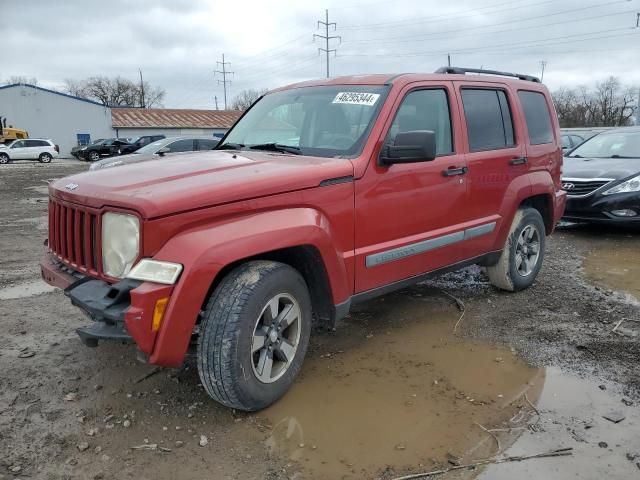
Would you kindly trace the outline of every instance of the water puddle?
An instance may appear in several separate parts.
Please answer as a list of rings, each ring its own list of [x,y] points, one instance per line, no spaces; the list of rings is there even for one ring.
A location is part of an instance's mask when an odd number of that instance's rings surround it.
[[[453,327],[459,316],[457,309],[437,291],[418,287],[410,294],[395,294],[367,304],[365,308],[353,314],[336,335],[324,335],[305,363],[302,377],[281,401],[258,415],[258,422],[266,425],[269,433],[263,445],[268,451],[294,462],[301,467],[300,478],[327,479],[370,478],[386,469],[401,472],[426,466],[446,464],[453,456],[465,461],[495,454],[495,439],[481,428],[510,428],[527,422],[532,411],[523,397],[535,402],[544,381],[542,372],[527,365],[509,349],[460,339],[453,335]],[[501,438],[504,446],[514,442],[514,438]]]
[[[53,291],[56,288],[47,284],[41,280],[36,280],[14,285],[0,289],[0,300],[16,299],[29,297]]]
[[[640,248],[636,245],[627,243],[621,244],[616,242],[612,245],[599,246],[590,251],[584,262],[586,276],[597,284],[613,290],[627,292],[640,301]]]
[[[533,480],[553,478],[629,479],[640,477],[640,436],[637,431],[640,426],[640,410],[632,401],[616,390],[615,386],[566,374],[556,368],[547,368],[545,383],[537,404],[541,416],[534,430],[528,430],[507,450],[506,455],[530,455],[555,449],[571,447],[574,451],[572,457],[562,457],[538,459],[522,462],[515,462],[489,466],[478,478],[482,480]],[[615,423],[603,417],[610,417],[620,421]]]

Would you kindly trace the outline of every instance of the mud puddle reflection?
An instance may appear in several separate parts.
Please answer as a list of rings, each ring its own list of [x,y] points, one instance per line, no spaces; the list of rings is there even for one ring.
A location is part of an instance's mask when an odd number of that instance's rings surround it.
[[[640,300],[640,249],[637,245],[629,244],[601,245],[592,250],[585,259],[584,264],[587,277],[597,284],[614,290],[626,292],[634,296],[636,300]]]
[[[496,441],[477,424],[490,428],[507,428],[528,420],[531,411],[523,399],[525,392],[534,403],[545,379],[542,372],[528,366],[508,349],[459,339],[451,333],[460,313],[440,292],[418,288],[414,292],[391,295],[370,303],[351,316],[335,335],[323,335],[307,359],[302,377],[282,400],[259,415],[258,421],[266,423],[270,428],[264,447],[269,451],[293,461],[301,467],[300,478],[329,479],[370,478],[386,469],[398,473],[446,462],[449,454],[466,461],[495,453]],[[516,440],[501,438],[504,445]]]

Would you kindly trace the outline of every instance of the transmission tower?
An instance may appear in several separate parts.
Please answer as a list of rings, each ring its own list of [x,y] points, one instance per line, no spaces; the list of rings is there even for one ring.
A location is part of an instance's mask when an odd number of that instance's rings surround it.
[[[328,10],[325,10],[325,21],[317,21],[317,27],[324,26],[325,31],[325,35],[313,34],[314,41],[317,38],[325,40],[325,48],[318,48],[319,53],[325,52],[326,56],[326,77],[329,78],[330,76],[330,53],[332,52],[336,55],[336,49],[330,49],[330,40],[334,39],[338,39],[341,44],[341,36],[329,36],[329,27],[333,26],[335,32],[337,25],[335,22],[329,22],[329,17]]]
[[[230,62],[226,62],[224,54],[222,54],[222,61],[215,62],[220,65],[221,70],[215,70],[214,75],[217,73],[222,75],[222,80],[218,80],[218,85],[222,84],[224,93],[224,109],[227,110],[227,85],[232,83],[231,81],[226,79],[228,75],[232,75],[235,73],[229,71],[226,69],[227,65],[230,65]]]

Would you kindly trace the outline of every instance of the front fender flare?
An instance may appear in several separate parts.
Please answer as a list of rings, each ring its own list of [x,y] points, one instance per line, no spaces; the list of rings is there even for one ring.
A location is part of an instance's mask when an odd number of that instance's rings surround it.
[[[240,218],[233,218],[189,230],[169,240],[153,258],[180,263],[184,266],[182,275],[175,287],[169,303],[149,363],[167,366],[178,366],[182,364],[198,316],[213,282],[224,267],[237,261],[284,248],[307,245],[317,248],[323,260],[329,279],[334,304],[344,301],[352,294],[352,285],[345,264],[344,252],[338,251],[332,240],[331,224],[321,212],[311,208],[295,208],[251,214]]]

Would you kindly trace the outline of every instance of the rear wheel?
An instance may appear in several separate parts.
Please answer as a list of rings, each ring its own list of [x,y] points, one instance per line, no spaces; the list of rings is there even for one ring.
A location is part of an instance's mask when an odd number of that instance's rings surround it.
[[[10,163],[10,157],[5,153],[0,153],[0,164],[6,164]]]
[[[526,288],[533,284],[541,268],[543,262],[545,246],[545,226],[541,214],[535,209],[526,207],[518,209],[512,223],[510,231],[500,258],[497,264],[487,268],[487,273],[492,284],[500,289],[510,291],[518,291]]]
[[[260,410],[275,402],[288,390],[299,372],[308,346],[311,324],[311,303],[306,283],[298,271],[282,263],[266,261],[252,261],[238,267],[226,276],[211,295],[204,313],[198,344],[197,361],[200,378],[208,394],[217,401],[229,407],[247,411]]]
[[[46,152],[42,152],[37,160],[41,163],[50,163],[52,160],[52,155]]]

